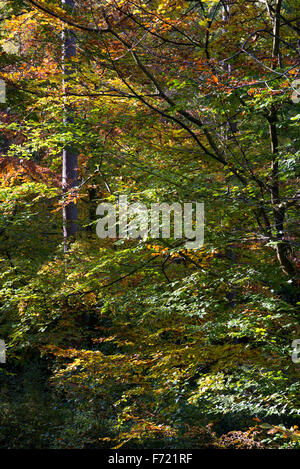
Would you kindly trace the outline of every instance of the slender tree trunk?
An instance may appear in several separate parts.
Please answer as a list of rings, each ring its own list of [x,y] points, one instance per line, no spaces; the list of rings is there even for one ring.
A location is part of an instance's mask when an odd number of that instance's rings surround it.
[[[71,145],[69,145],[64,148],[62,158],[62,184],[66,203],[63,208],[63,226],[64,248],[65,253],[68,249],[68,239],[78,231],[77,218],[78,220],[77,205],[73,202],[67,203],[67,194],[78,185],[78,160],[77,153]],[[63,32],[63,52],[62,57],[64,78],[63,83],[64,92],[66,95],[68,88],[68,82],[70,79],[74,69],[70,63],[72,58],[76,56],[76,40],[75,35],[72,30],[65,29]],[[65,124],[73,123],[72,110],[69,105],[65,105]],[[68,7],[74,8],[74,0],[63,0],[63,4]]]
[[[231,9],[230,0],[223,0],[222,5],[223,3],[222,12],[222,19],[225,25],[225,23],[230,20]],[[233,120],[235,119],[229,119],[228,124],[227,122],[228,128],[228,130],[230,134],[234,134],[237,130],[237,123]],[[228,62],[224,65],[223,66],[223,70],[228,73],[228,76],[230,76],[232,72],[232,68],[230,62]],[[224,35],[226,31],[226,27],[223,28]]]
[[[278,119],[276,106],[272,105],[268,117],[269,132],[270,138],[271,152],[273,156],[271,167],[271,198],[277,242],[276,249],[277,258],[284,273],[292,278],[296,273],[296,269],[290,260],[288,255],[289,251],[289,245],[287,241],[284,237],[285,208],[280,204],[279,177],[278,144],[279,145],[277,129],[276,123]],[[272,19],[273,21],[273,34],[272,57],[272,68],[274,69],[281,65],[280,52],[280,15],[282,3],[282,0],[277,0],[276,2],[274,15]]]

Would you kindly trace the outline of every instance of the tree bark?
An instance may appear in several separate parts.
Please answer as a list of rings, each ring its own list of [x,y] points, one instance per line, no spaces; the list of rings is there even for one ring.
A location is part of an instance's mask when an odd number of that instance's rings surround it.
[[[284,222],[286,209],[281,204],[279,186],[279,172],[278,149],[279,142],[276,123],[278,119],[276,106],[272,105],[268,117],[269,132],[270,138],[271,152],[273,156],[271,166],[271,185],[270,190],[276,236],[276,255],[283,272],[290,277],[294,277],[296,273],[296,269],[290,260],[288,255],[289,249],[289,243],[284,237]],[[272,69],[276,69],[277,66],[281,66],[280,53],[280,25],[282,0],[276,0],[275,10],[273,18],[273,34],[272,57]]]

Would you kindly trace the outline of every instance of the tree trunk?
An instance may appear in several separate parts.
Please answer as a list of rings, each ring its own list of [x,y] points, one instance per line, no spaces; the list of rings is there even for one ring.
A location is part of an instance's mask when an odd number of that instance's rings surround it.
[[[64,148],[62,158],[62,184],[66,204],[65,202],[63,209],[63,226],[64,248],[65,253],[68,249],[68,241],[70,237],[75,235],[78,230],[77,219],[78,219],[77,206],[74,202],[67,202],[67,196],[72,190],[74,188],[78,186],[78,160],[77,153],[73,147],[69,145]],[[71,78],[73,68],[70,62],[76,55],[76,38],[74,32],[68,29],[65,29],[62,34],[63,40],[63,49],[62,58],[64,78],[63,83],[64,94],[66,95],[68,90],[68,82]],[[66,124],[73,122],[72,111],[71,107],[66,104],[65,107],[65,115],[64,120]],[[70,8],[74,8],[74,0],[63,0],[64,5]]]

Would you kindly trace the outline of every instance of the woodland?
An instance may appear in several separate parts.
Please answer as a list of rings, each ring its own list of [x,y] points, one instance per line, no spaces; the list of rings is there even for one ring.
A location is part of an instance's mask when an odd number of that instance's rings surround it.
[[[300,246],[299,226],[300,84],[300,0],[0,0],[0,339],[5,342],[5,359],[0,360],[0,449],[300,449]],[[97,237],[97,207],[102,203],[116,204],[123,194],[131,204],[202,203],[205,210],[204,243],[196,249],[187,248],[185,235],[178,239],[171,229],[169,237],[121,237],[117,226],[115,237]]]

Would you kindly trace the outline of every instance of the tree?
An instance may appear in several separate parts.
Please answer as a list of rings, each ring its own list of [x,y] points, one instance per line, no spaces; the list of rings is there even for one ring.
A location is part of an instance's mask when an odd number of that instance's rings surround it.
[[[62,185],[64,192],[71,191],[71,196],[75,197],[71,190],[78,186],[78,160],[76,150],[68,144],[63,150],[62,160]],[[62,59],[63,65],[63,72],[65,76],[63,84],[64,92],[68,92],[68,82],[70,79],[74,70],[72,66],[72,60],[76,55],[76,39],[73,30],[63,29],[63,55]],[[76,201],[69,202],[68,198],[63,208],[64,236],[64,250],[67,251],[68,247],[68,239],[70,236],[74,236],[78,229],[77,220],[78,216],[77,211]],[[68,123],[72,123],[72,109],[68,106],[66,106],[66,114],[65,121]],[[63,0],[64,4],[72,10],[74,7],[74,0]]]
[[[7,344],[9,375],[0,377],[9,390],[0,406],[1,418],[0,445],[7,446],[7,436],[23,422],[26,446],[63,448],[144,447],[298,448],[299,444],[299,368],[291,359],[291,344],[299,337],[298,218],[299,105],[291,99],[299,64],[298,27],[299,6],[293,2],[213,1],[75,1],[76,8],[62,8],[59,1],[7,2],[1,38],[1,77],[7,81],[9,113],[1,107],[1,131],[5,138],[0,161],[0,267],[0,335]],[[130,202],[144,203],[205,202],[205,245],[194,251],[185,247],[185,238],[145,239],[97,238],[95,230],[95,206],[102,201],[113,203],[124,193]],[[78,214],[76,239],[64,253],[61,244],[61,211],[76,201]],[[63,150],[78,153],[78,181],[71,175],[65,193],[60,184]],[[22,375],[27,382],[29,373],[48,390],[22,392]],[[62,70],[61,50],[67,38],[77,48]],[[39,435],[24,409],[31,408]],[[20,444],[14,435],[11,446]],[[77,165],[70,159],[75,174]]]

